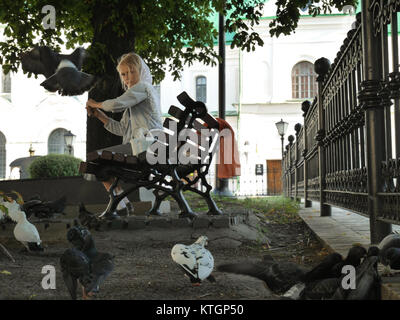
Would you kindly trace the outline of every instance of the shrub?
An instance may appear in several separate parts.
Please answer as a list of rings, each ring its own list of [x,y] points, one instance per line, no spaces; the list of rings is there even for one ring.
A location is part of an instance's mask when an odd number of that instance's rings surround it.
[[[70,155],[60,154],[51,154],[49,155],[40,157],[34,160],[28,168],[31,178],[47,178],[52,177],[75,176],[79,176],[79,165],[82,160],[74,157]]]

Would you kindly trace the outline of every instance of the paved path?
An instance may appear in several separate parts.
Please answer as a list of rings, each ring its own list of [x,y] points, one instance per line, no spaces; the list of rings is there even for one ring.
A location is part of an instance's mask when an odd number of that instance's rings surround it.
[[[325,217],[320,217],[320,206],[318,202],[313,202],[311,208],[304,208],[303,202],[301,205],[300,216],[324,245],[328,250],[337,252],[346,257],[348,251],[354,243],[358,243],[367,248],[371,245],[370,240],[370,234],[369,219],[363,216],[350,211],[338,208],[332,207],[331,216]],[[382,300],[400,300],[400,277],[396,276],[390,278],[386,277],[382,277]],[[400,225],[392,225],[392,230],[400,232]],[[379,265],[378,270],[382,271],[382,265]]]

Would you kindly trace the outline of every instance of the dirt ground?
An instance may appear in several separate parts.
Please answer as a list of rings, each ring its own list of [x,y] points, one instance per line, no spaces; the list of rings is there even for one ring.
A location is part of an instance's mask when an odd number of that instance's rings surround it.
[[[193,287],[170,257],[171,249],[175,243],[191,244],[201,235],[208,235],[209,241],[208,248],[214,257],[215,265],[245,260],[256,261],[261,259],[264,254],[270,254],[277,260],[293,261],[310,267],[315,265],[324,257],[324,250],[304,223],[296,221],[289,223],[251,223],[227,229],[199,229],[183,228],[175,230],[164,229],[152,230],[126,230],[92,231],[97,249],[114,255],[115,268],[103,284],[98,295],[93,299],[100,300],[186,300],[231,300],[246,299],[257,300],[261,299],[270,300],[278,299],[263,285],[262,281],[245,276],[227,274],[214,271],[216,283],[204,282],[198,287]],[[60,257],[65,250],[70,247],[67,241],[44,242],[45,250],[42,254],[20,253],[21,245],[13,239],[0,239],[1,243],[6,246],[15,259],[15,264],[0,249],[0,299],[11,300],[17,299],[22,300],[71,300],[70,296],[63,281],[59,261]],[[54,266],[56,271],[56,289],[44,290],[41,285],[43,277],[42,268],[47,265]],[[228,212],[233,208],[225,207],[223,211]],[[253,213],[252,221],[259,221]]]

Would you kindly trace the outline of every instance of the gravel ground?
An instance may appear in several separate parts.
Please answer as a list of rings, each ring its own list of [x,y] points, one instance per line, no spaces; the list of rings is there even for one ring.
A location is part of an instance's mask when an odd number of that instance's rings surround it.
[[[301,221],[285,223],[271,223],[260,221],[255,214],[251,214],[248,223],[223,229],[200,229],[182,228],[174,230],[167,229],[141,230],[130,231],[126,230],[92,231],[96,246],[99,251],[112,253],[115,257],[115,268],[103,284],[99,293],[94,300],[236,300],[243,299],[260,300],[275,300],[279,298],[269,291],[260,280],[245,276],[215,272],[216,283],[204,282],[198,287],[193,287],[177,266],[172,260],[170,255],[171,249],[175,243],[191,244],[201,235],[208,235],[209,241],[208,248],[215,258],[215,265],[245,260],[254,261],[260,260],[267,253],[272,255],[277,260],[292,261],[310,267],[316,265],[326,253],[305,224]],[[0,299],[71,300],[62,278],[59,261],[60,257],[66,249],[70,247],[67,241],[44,241],[45,252],[37,254],[19,252],[23,246],[13,239],[0,238],[0,243],[6,246],[15,259],[15,264],[0,250]],[[47,265],[54,266],[56,273],[56,289],[42,289],[42,268]],[[234,208],[225,207],[223,211],[228,212]]]

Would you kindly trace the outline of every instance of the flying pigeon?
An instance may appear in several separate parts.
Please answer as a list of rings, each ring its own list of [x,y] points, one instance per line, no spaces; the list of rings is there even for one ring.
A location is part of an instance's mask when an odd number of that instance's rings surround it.
[[[43,251],[43,248],[41,244],[41,240],[37,228],[33,224],[29,222],[26,218],[25,212],[20,210],[20,205],[14,200],[9,203],[5,202],[5,205],[8,209],[8,215],[14,222],[18,222],[14,229],[14,235],[16,239],[23,244],[28,251]]]
[[[75,226],[68,230],[67,236],[68,241],[72,244],[75,249],[80,251],[88,258],[90,266],[90,273],[92,278],[92,282],[90,287],[90,291],[83,292],[88,296],[91,296],[99,292],[99,287],[113,270],[114,268],[114,257],[107,253],[98,252],[91,234],[88,229],[81,226]]]
[[[93,275],[91,274],[91,270],[89,258],[81,251],[75,248],[68,248],[63,254],[60,259],[61,271],[62,271],[63,279],[73,300],[77,300],[77,293],[76,295],[78,281],[82,287],[82,296],[85,300],[89,298],[90,294],[88,296],[86,292],[90,293],[93,289]]]
[[[287,294],[289,289],[298,284],[304,282],[304,276],[309,270],[306,268],[291,262],[276,262],[271,255],[265,255],[262,261],[257,263],[243,262],[219,265],[216,269],[219,271],[252,276],[263,281],[270,290],[276,294],[280,295]]]
[[[31,72],[35,74],[43,74],[47,79],[40,84],[47,90],[53,92],[58,91],[62,95],[72,96],[82,94],[93,86],[96,80],[95,76],[85,73],[80,71],[85,57],[86,52],[84,48],[77,48],[71,55],[66,55],[55,52],[45,45],[40,47],[36,47],[32,50],[26,53],[21,54],[21,59],[22,67],[25,72]]]
[[[214,266],[214,259],[209,250],[205,248],[208,242],[208,238],[205,236],[200,236],[192,245],[176,244],[173,247],[171,251],[171,256],[174,262],[176,262],[180,268],[182,268],[184,272],[189,278],[193,286],[199,286],[205,278],[211,282],[215,282],[215,278],[211,274],[213,270]]]

